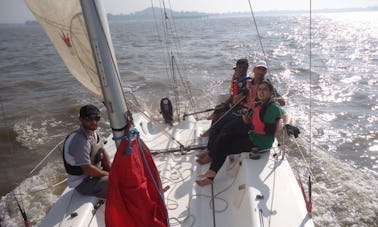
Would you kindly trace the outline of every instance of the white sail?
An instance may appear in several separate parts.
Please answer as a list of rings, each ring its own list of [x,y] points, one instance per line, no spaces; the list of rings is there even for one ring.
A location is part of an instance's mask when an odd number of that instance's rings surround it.
[[[80,5],[80,1],[74,0],[64,0],[60,1],[46,0],[32,1],[34,0],[24,0],[33,14],[43,28],[71,73],[76,79],[99,98],[102,99],[101,87],[97,73],[95,62],[90,45],[81,7]],[[109,33],[109,31],[104,32]]]

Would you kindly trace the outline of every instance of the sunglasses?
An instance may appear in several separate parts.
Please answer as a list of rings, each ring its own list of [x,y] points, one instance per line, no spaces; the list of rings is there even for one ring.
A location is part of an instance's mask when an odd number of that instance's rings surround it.
[[[96,121],[96,122],[100,121],[101,117],[100,116],[90,117],[88,116],[83,119],[88,122]]]

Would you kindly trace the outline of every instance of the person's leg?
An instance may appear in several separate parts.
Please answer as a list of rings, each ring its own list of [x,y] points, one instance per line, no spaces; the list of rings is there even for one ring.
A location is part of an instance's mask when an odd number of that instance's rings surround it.
[[[215,143],[213,151],[211,154],[212,162],[210,166],[210,169],[216,172],[220,169],[226,159],[227,156],[231,154],[236,154],[241,152],[244,150],[248,150],[252,145],[252,144],[248,137],[248,132],[250,129],[250,125],[244,123],[241,117],[239,115],[238,117],[234,117],[234,119],[226,124],[224,126],[219,134]]]
[[[94,178],[87,177],[81,184],[76,187],[76,190],[83,195],[94,196],[101,198],[106,199],[107,193],[108,183],[108,179],[107,175],[102,177],[92,177]]]
[[[222,129],[224,125],[231,121],[233,119],[233,115],[232,114],[228,114],[226,115],[220,119],[212,123],[209,134],[207,149],[211,152],[212,149],[214,145],[215,140],[216,140],[218,135]]]

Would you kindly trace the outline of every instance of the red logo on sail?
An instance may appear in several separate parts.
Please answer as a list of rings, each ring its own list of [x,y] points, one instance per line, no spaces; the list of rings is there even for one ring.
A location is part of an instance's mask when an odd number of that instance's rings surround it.
[[[72,46],[70,38],[67,32],[67,35],[62,31],[61,37],[67,46],[67,47],[71,48]]]

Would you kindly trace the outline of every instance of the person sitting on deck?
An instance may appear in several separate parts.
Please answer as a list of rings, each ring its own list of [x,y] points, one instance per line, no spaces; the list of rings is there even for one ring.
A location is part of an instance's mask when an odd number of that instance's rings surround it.
[[[79,119],[81,123],[80,128],[70,134],[65,140],[63,148],[63,156],[64,166],[68,175],[68,185],[70,188],[74,188],[80,193],[84,195],[95,196],[106,199],[108,184],[108,176],[111,165],[111,162],[109,156],[104,148],[104,141],[96,132],[97,127],[100,119],[100,112],[98,108],[92,105],[86,105],[82,107],[81,106]]]
[[[234,105],[236,100],[239,100],[242,95],[246,95],[247,91],[246,84],[248,83],[246,82],[251,80],[247,73],[249,65],[248,60],[246,59],[241,59],[237,60],[236,65],[233,69],[234,71],[229,88],[230,96],[226,101],[216,106],[214,112],[208,117],[209,121],[210,119],[214,122],[223,114],[228,110],[230,109],[230,106]],[[232,111],[234,111],[238,108],[234,108],[234,110]]]
[[[222,139],[229,134],[233,134],[238,133],[242,135],[246,134],[250,129],[250,125],[243,124],[241,110],[246,108],[253,111],[255,105],[255,101],[257,94],[257,90],[258,86],[264,79],[265,75],[267,71],[267,65],[265,61],[258,61],[253,70],[253,77],[246,81],[244,87],[240,87],[239,90],[244,89],[249,91],[242,94],[235,92],[231,99],[234,99],[233,104],[242,103],[237,107],[232,107],[239,110],[237,111],[231,111],[227,114],[222,115],[218,120],[213,123],[210,129],[208,143],[207,147],[207,151],[201,153],[197,155],[197,162],[200,164],[205,164],[210,162],[211,160],[212,153],[215,152],[214,145],[217,141]],[[274,88],[274,95],[273,100],[279,102],[281,106],[285,105],[285,101],[278,93]],[[246,73],[247,69],[243,68],[240,72],[236,70],[235,74],[240,73]],[[247,101],[242,102],[243,98]],[[236,68],[238,68],[238,63]]]
[[[236,130],[220,140],[217,141],[214,148],[217,152],[212,153],[212,161],[209,170],[199,176],[203,179],[196,181],[198,185],[203,186],[212,184],[214,178],[229,154],[235,154],[250,150],[253,148],[262,152],[268,151],[272,146],[279,123],[279,119],[283,119],[287,133],[292,134],[297,137],[300,131],[296,127],[289,125],[291,119],[279,105],[273,101],[274,86],[266,79],[259,84],[257,94],[258,102],[256,102],[253,113],[251,114],[244,113],[242,116],[244,124],[251,126],[251,130],[247,133],[241,134]]]

